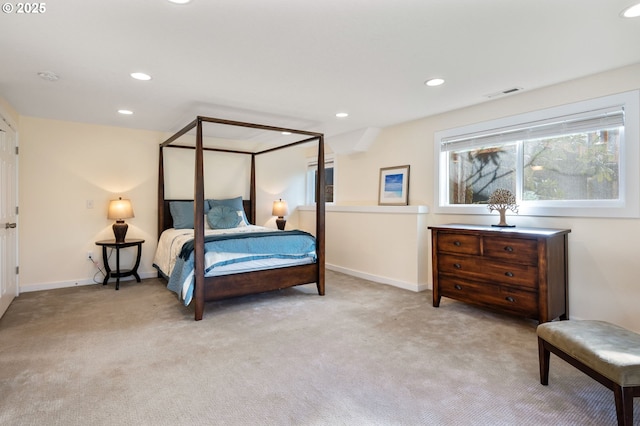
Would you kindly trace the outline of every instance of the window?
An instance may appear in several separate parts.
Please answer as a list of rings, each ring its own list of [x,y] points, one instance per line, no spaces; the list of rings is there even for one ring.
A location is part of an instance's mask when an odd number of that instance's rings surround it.
[[[439,198],[436,212],[447,213],[489,214],[486,205],[492,192],[501,187],[515,194],[520,214],[529,215],[610,217],[637,217],[640,213],[638,192],[635,188],[640,178],[639,174],[638,123],[640,114],[638,90],[583,102],[436,133],[435,142],[437,165],[437,193]]]
[[[335,161],[333,156],[325,156],[325,203],[334,203],[334,177]],[[309,205],[316,203],[316,198],[317,166],[317,159],[309,160],[307,170],[307,195],[306,203]]]

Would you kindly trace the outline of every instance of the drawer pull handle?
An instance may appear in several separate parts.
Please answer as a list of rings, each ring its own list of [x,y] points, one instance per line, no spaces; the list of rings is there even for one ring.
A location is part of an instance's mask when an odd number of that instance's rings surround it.
[[[459,241],[455,241],[453,244],[457,247],[460,247],[461,246],[461,242]]]
[[[507,247],[504,247],[504,250],[508,252],[512,252],[514,251],[513,247],[509,246],[505,246]]]
[[[507,272],[505,272],[505,276],[510,277],[514,277],[514,273],[509,271]]]
[[[455,263],[453,264],[454,268],[459,269],[461,269],[461,264],[457,263]]]
[[[508,296],[504,299],[508,301],[509,302],[513,302],[511,303],[515,302],[515,298],[511,297],[512,296]]]
[[[454,287],[456,290],[462,290],[462,288],[459,284],[455,284]]]

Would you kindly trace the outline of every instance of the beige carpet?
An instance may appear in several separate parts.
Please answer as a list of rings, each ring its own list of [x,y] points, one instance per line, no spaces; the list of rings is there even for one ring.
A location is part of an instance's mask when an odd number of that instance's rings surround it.
[[[160,280],[126,281],[117,292],[112,284],[27,293],[16,299],[0,321],[0,424],[5,425],[609,425],[616,424],[613,393],[552,355],[549,387],[539,385],[535,322],[503,316],[445,299],[439,308],[430,307],[430,293],[419,294],[327,271],[327,296],[317,296],[315,285],[207,304],[204,321],[194,322],[192,309],[181,306]],[[640,424],[640,400],[635,401],[636,424]]]

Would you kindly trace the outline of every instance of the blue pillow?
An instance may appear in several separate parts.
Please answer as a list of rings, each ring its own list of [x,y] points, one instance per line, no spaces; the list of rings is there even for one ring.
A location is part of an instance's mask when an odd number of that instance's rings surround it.
[[[173,220],[173,225],[175,229],[194,229],[194,201],[171,201],[169,205],[170,210]],[[209,210],[209,203],[205,201],[204,206],[205,215]]]
[[[171,201],[170,204],[170,210],[173,220],[173,224],[174,228],[179,229],[194,229],[194,201]]]
[[[210,227],[213,229],[225,229],[234,228],[238,226],[242,220],[235,209],[231,207],[223,205],[219,205],[210,209],[206,216]]]
[[[224,206],[231,207],[233,210],[242,212],[242,220],[244,220],[245,224],[249,224],[244,210],[242,196],[237,197],[228,199],[211,199],[207,200],[210,208],[213,208],[217,206]]]

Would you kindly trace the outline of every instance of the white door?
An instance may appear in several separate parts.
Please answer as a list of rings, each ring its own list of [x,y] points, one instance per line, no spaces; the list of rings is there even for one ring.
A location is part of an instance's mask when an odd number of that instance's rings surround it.
[[[17,167],[16,136],[14,130],[0,117],[0,318],[13,300],[18,294],[17,263]]]

